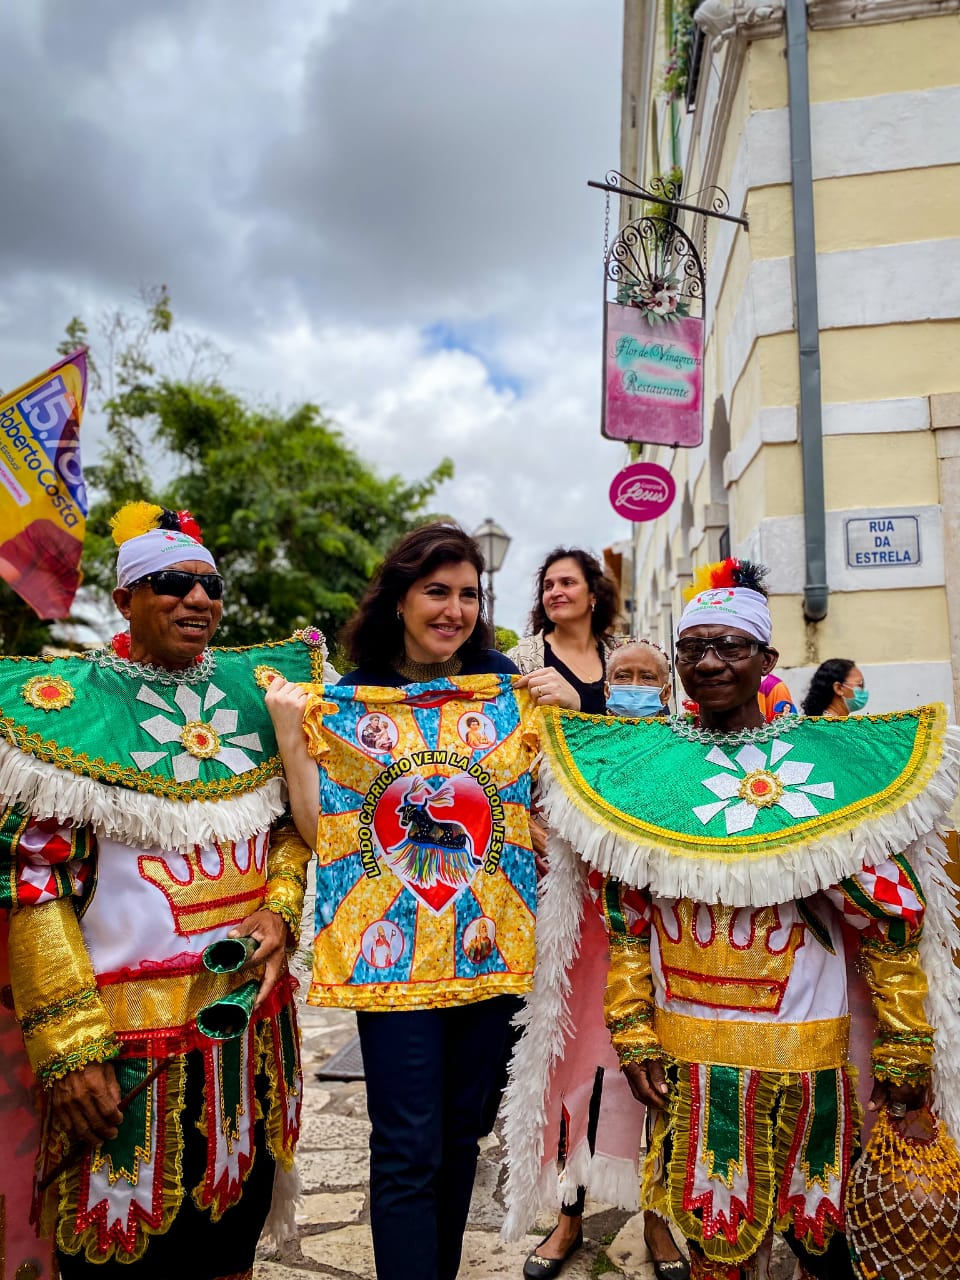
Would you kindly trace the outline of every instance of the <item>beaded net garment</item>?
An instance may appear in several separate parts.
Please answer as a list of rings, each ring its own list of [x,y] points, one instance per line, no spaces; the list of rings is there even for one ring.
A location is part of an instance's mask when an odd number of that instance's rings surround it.
[[[927,1110],[905,1121],[895,1121],[885,1109],[877,1122],[867,1150],[852,1171],[848,1187],[846,1209],[848,1239],[861,1280],[949,1280],[960,1274],[960,1154],[940,1121]]]

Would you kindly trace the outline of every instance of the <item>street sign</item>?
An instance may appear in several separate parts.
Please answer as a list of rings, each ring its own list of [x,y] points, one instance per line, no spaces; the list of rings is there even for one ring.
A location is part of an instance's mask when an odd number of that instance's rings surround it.
[[[660,465],[650,462],[636,462],[627,466],[616,475],[610,487],[610,500],[616,512],[624,518],[633,522],[643,522],[655,519],[669,509],[676,497],[676,484],[670,472]]]
[[[847,566],[853,568],[898,567],[911,567],[921,564],[919,520],[916,515],[886,517],[850,518],[844,521]]]

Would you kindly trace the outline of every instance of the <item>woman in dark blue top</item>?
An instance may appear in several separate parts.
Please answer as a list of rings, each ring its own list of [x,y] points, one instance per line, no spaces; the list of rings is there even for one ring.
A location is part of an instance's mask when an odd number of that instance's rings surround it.
[[[363,1058],[371,1132],[371,1224],[378,1280],[456,1280],[475,1173],[479,1138],[486,1130],[487,1107],[499,1083],[499,1074],[517,998],[503,994],[454,1007],[357,1012]],[[340,683],[395,687],[464,675],[519,672],[513,663],[490,646],[482,586],[483,560],[477,544],[456,524],[434,523],[408,533],[388,554],[344,634],[344,646],[356,665]],[[316,765],[306,753],[301,725],[305,691],[277,680],[267,694],[287,775],[294,817],[303,834],[315,832],[319,798]],[[556,669],[540,669],[523,678],[538,703],[579,707],[578,697]]]

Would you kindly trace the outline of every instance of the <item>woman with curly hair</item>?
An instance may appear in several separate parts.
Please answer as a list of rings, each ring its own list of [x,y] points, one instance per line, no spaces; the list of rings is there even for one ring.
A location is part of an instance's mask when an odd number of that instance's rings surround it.
[[[829,718],[844,718],[852,713],[860,712],[866,707],[868,696],[863,675],[853,660],[836,658],[825,661],[813,675],[809,689],[802,703],[802,712],[808,716],[823,716]]]
[[[531,634],[507,654],[525,674],[543,668],[553,668],[578,691],[581,711],[600,715],[605,711],[604,682],[606,675],[606,661],[619,608],[617,588],[594,556],[582,549],[557,547],[546,557],[537,573],[535,602],[530,617]]]

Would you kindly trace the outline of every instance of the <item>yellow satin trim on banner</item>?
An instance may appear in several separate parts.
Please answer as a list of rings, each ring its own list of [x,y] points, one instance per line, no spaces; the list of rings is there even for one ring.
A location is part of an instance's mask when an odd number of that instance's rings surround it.
[[[309,1005],[378,1011],[455,1007],[503,994],[523,995],[531,990],[532,974],[496,973],[421,985],[398,982],[372,984],[368,987],[327,984],[314,979],[306,1000]]]
[[[848,1061],[850,1017],[798,1023],[748,1022],[698,1018],[657,1008],[654,1013],[655,1034],[665,1053],[681,1061],[774,1071],[801,1072],[840,1068]]]
[[[455,974],[456,951],[456,916],[453,910],[449,909],[436,916],[422,904],[417,909],[414,938],[411,943],[414,949],[414,958],[409,980],[413,983],[424,982],[432,983],[452,978]],[[429,935],[429,944],[416,946],[421,929]]]
[[[604,799],[581,774],[563,735],[561,716],[581,715],[554,707],[541,707],[545,732],[542,736],[543,749],[568,800],[591,821],[619,836],[671,852],[685,853],[707,862],[740,862],[752,856],[752,845],[767,845],[753,857],[775,858],[811,841],[837,836],[856,829],[865,819],[881,817],[898,809],[925,791],[941,763],[947,718],[944,704],[922,706],[910,759],[897,778],[886,787],[857,802],[811,820],[791,824],[779,833],[750,834],[742,832],[726,837],[713,837],[698,833],[687,835],[630,817]],[[779,838],[785,843],[782,851],[768,847]],[[893,713],[875,719],[896,718],[904,713]]]
[[[145,1031],[179,1028],[189,1024],[204,1005],[221,997],[253,978],[262,978],[264,966],[246,966],[241,972],[229,974],[213,974],[206,970],[173,976],[154,974],[105,985],[100,990],[100,998],[116,1032]]]
[[[471,884],[471,889],[484,914],[496,922],[495,945],[506,963],[513,972],[532,972],[535,958],[535,918],[513,885],[501,874],[491,878],[481,871]],[[512,928],[505,927],[505,921],[511,921]]]
[[[361,953],[362,936],[371,922],[384,918],[388,909],[402,890],[401,881],[382,863],[382,875],[371,879],[363,875],[341,902],[332,921],[315,935],[313,954],[313,986],[324,987],[348,983]]]

